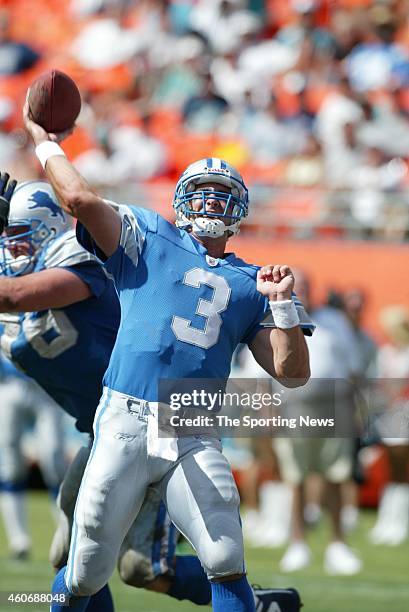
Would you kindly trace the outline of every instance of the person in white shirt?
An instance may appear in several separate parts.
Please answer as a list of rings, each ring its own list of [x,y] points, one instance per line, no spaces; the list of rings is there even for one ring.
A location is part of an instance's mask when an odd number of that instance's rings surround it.
[[[334,575],[352,575],[358,573],[362,566],[361,561],[345,543],[341,520],[341,485],[351,478],[354,454],[354,441],[353,428],[354,406],[351,381],[359,367],[358,354],[352,326],[342,311],[337,308],[326,306],[311,310],[309,280],[300,270],[296,275],[295,290],[317,327],[313,338],[308,343],[312,378],[301,391],[293,390],[287,395],[286,408],[292,417],[335,417],[336,428],[328,433],[334,437],[320,437],[313,437],[313,431],[300,432],[300,427],[294,437],[276,438],[275,446],[283,479],[293,485],[294,493],[291,541],[280,563],[281,570],[287,572],[297,571],[309,565],[311,558],[311,551],[306,541],[303,516],[305,483],[308,475],[320,474],[326,485],[326,500],[331,519],[331,541],[325,551],[324,568],[327,573]]]

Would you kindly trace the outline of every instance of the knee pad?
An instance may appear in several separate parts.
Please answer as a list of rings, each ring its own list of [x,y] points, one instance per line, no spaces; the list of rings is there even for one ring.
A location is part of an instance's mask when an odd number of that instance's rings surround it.
[[[202,563],[207,574],[209,580],[222,577],[244,573],[244,560],[242,552],[238,546],[230,546],[215,544],[204,559]]]
[[[241,533],[239,533],[236,538],[233,534],[223,536],[217,540],[211,540],[209,537],[205,538],[197,552],[202,565],[209,579],[209,580],[226,576],[244,573],[244,554]]]
[[[112,551],[108,545],[99,546],[92,544],[83,548],[81,553],[76,553],[74,559],[74,567],[71,575],[70,566],[67,567],[66,575],[67,579],[67,586],[74,596],[91,596],[95,594],[103,588],[110,578],[115,568],[115,560],[112,555]]]
[[[122,581],[128,585],[140,588],[144,588],[155,579],[151,561],[148,557],[141,553],[132,549],[127,549],[124,553],[120,555],[118,562],[118,570]]]

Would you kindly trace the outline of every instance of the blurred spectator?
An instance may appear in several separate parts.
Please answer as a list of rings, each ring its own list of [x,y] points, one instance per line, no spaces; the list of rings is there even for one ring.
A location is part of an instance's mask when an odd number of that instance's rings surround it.
[[[10,33],[10,19],[7,10],[0,10],[0,76],[15,75],[23,72],[35,65],[40,58],[40,54],[24,42],[14,40]]]
[[[97,185],[117,186],[125,182],[132,182],[148,180],[163,173],[167,164],[167,151],[162,142],[155,138],[150,136],[142,123],[140,127],[119,124],[110,126],[104,137],[104,147],[88,150],[75,158],[74,163],[79,170],[90,183]]]
[[[360,571],[362,562],[345,543],[341,520],[341,485],[349,480],[352,474],[354,443],[352,431],[354,414],[353,399],[349,385],[339,384],[351,380],[357,370],[355,340],[352,329],[345,315],[338,309],[326,306],[316,309],[311,309],[309,281],[300,270],[296,275],[296,291],[317,327],[313,337],[307,340],[310,354],[311,379],[301,390],[286,393],[285,413],[298,418],[300,414],[314,417],[334,415],[337,426],[342,420],[351,432],[349,436],[328,438],[297,437],[277,438],[275,444],[283,479],[293,485],[294,493],[291,542],[280,563],[282,571],[291,572],[299,570],[309,565],[311,561],[311,552],[306,541],[303,512],[305,482],[311,473],[321,474],[326,486],[326,501],[331,520],[331,541],[325,550],[324,567],[328,574],[353,575]],[[347,436],[346,429],[339,435]]]
[[[248,440],[252,459],[240,467],[240,494],[245,509],[241,514],[243,529],[243,534],[246,541],[253,545],[274,548],[284,545],[288,540],[290,528],[290,518],[292,499],[292,491],[290,486],[281,479],[277,456],[273,448],[271,437],[254,437]],[[243,345],[242,349],[237,352],[232,368],[231,377],[235,379],[263,379],[261,385],[257,385],[258,390],[273,394],[277,384],[256,361],[247,346]],[[233,439],[236,444],[243,441]]]
[[[358,288],[351,288],[344,292],[343,297],[344,311],[352,326],[355,337],[355,345],[357,350],[358,366],[355,371],[355,376],[364,381],[368,378],[375,378],[377,371],[377,345],[374,340],[363,327],[362,317],[366,304],[366,298],[364,292]]]
[[[256,15],[246,9],[246,2],[243,0],[198,0],[190,15],[190,24],[192,29],[203,34],[209,41],[215,55],[238,51],[243,39],[247,34],[256,32],[260,30],[262,24]]]
[[[239,71],[237,67],[236,54],[223,54],[212,59],[210,63],[210,69],[215,86],[220,93],[230,104],[237,105],[241,104],[244,100],[244,95],[250,93],[243,76]]]
[[[324,168],[320,143],[312,134],[308,134],[303,148],[297,156],[297,154],[289,160],[284,178],[287,183],[294,186],[309,187],[322,184],[324,176]]]
[[[204,157],[215,152],[240,166],[247,164],[249,176],[266,190],[284,185],[295,187],[284,194],[290,208],[305,200],[318,202],[304,218],[310,236],[330,228],[353,237],[401,241],[408,239],[409,207],[405,169],[409,161],[409,24],[406,1],[390,3],[368,0],[352,10],[350,3],[312,0],[194,0],[71,0],[68,4],[41,0],[41,29],[26,8],[26,0],[14,0],[0,16],[0,97],[21,104],[30,77],[36,72],[19,72],[22,67],[36,69],[40,49],[44,69],[51,65],[69,71],[77,80],[91,108],[101,94],[115,94],[117,99],[111,113],[116,116],[118,99],[129,114],[140,114],[139,120],[131,122],[136,142],[133,153],[146,144],[149,158],[146,165],[134,163],[139,181],[159,176],[173,180],[193,157]],[[82,125],[89,139],[102,146],[82,148],[80,162],[89,168],[87,175],[91,182],[107,175],[113,188],[127,177],[129,171],[102,171],[115,151],[107,151],[99,136],[106,128],[106,119],[97,117],[94,122]],[[252,227],[260,226],[265,216],[265,201],[271,208],[271,218],[277,218],[280,199],[271,195],[259,206],[255,196],[252,209]],[[124,132],[121,121],[121,137],[111,147],[130,152],[130,131]],[[19,113],[13,112],[1,133],[9,133],[19,126]],[[286,215],[289,231],[300,232],[298,215]],[[40,169],[19,159],[25,178]],[[152,130],[141,125],[140,117],[152,118]],[[14,158],[13,149],[6,141],[4,158]],[[173,151],[171,164],[164,160],[169,150]],[[375,160],[375,149],[383,159]],[[2,72],[2,62],[10,68]]]
[[[316,125],[317,135],[322,143],[327,181],[328,185],[336,187],[342,185],[350,170],[354,168],[359,160],[359,154],[356,148],[356,130],[364,116],[361,106],[356,100],[347,79],[343,78],[340,83],[337,91],[330,93],[325,99],[316,116]]]
[[[73,56],[83,68],[90,70],[96,70],[108,69],[128,61],[134,57],[136,53],[144,47],[145,42],[144,37],[141,39],[134,30],[126,28],[114,17],[101,15],[98,19],[86,25],[72,43],[71,52]]]
[[[42,474],[52,496],[56,498],[66,467],[63,442],[63,413],[57,404],[33,381],[19,373],[10,362],[2,358],[0,353],[0,384],[2,404],[1,409],[0,448],[0,507],[10,551],[13,558],[21,560],[27,558],[31,547],[31,541],[26,513],[27,461],[23,449],[23,437],[26,430],[34,421],[38,450],[38,456]]]
[[[71,0],[71,10],[73,15],[80,18],[101,13],[102,12],[111,8],[122,11],[124,9],[130,6],[132,0]]]
[[[374,147],[380,149],[386,156],[395,157],[409,157],[409,123],[406,115],[401,106],[399,95],[399,90],[392,91],[387,95],[383,95],[371,108],[369,104],[363,105],[366,121],[360,124],[357,130],[357,138],[360,144],[367,147]]]
[[[327,55],[333,55],[335,48],[335,42],[333,34],[326,28],[316,24],[316,13],[319,3],[314,1],[293,1],[292,4],[294,8],[294,20],[289,24],[280,29],[277,35],[277,40],[292,48],[297,48],[299,54],[298,69],[305,71],[313,67],[315,59],[322,54]]]
[[[248,146],[253,159],[264,164],[271,164],[279,160],[301,153],[304,147],[308,137],[306,129],[302,121],[295,120],[290,122],[281,122],[278,111],[276,98],[272,94],[267,105],[264,109],[259,109],[250,104],[242,108],[239,129],[239,133]]]
[[[349,186],[352,190],[350,195],[351,199],[350,206],[352,215],[362,228],[369,232],[375,231],[381,233],[385,225],[385,221],[388,215],[388,206],[391,201],[392,195],[397,193],[403,185],[403,180],[406,173],[406,166],[399,160],[388,160],[378,148],[368,148],[363,152],[361,160],[355,167],[351,168],[344,182],[345,186]]]
[[[208,52],[206,41],[196,34],[191,33],[179,38],[172,47],[174,61],[158,72],[152,83],[152,94],[149,102],[153,107],[158,106],[181,109],[188,99],[193,96],[199,96],[203,87],[202,75],[207,69],[208,62],[207,60]]]
[[[228,104],[226,100],[216,92],[214,86],[211,74],[205,74],[203,80],[202,91],[197,95],[190,97],[186,102],[183,108],[182,115],[188,129],[199,132],[208,132],[215,131],[221,120],[223,115],[228,110]]]
[[[369,23],[363,33],[361,42],[354,47],[348,57],[347,62],[348,77],[354,90],[358,91],[377,90],[393,86],[402,85],[407,86],[409,82],[409,56],[407,50],[393,42],[394,26],[390,23],[377,27]]]
[[[373,339],[364,329],[362,320],[364,311],[367,301],[364,293],[361,289],[352,287],[343,294],[343,305],[344,311],[352,326],[355,338],[355,343],[357,354],[357,368],[354,374],[354,380],[357,393],[355,398],[357,410],[360,410],[361,394],[368,386],[373,384],[373,380],[377,374],[377,356],[378,350],[377,345]],[[358,491],[357,484],[362,481],[362,477],[358,453],[361,441],[357,438],[355,452],[356,452],[355,461],[354,479],[344,484],[342,490],[343,504],[341,514],[341,520],[344,532],[352,531],[356,527],[358,518]],[[367,419],[367,413],[363,418]]]
[[[10,98],[4,97],[0,97],[0,168],[5,168],[10,169],[17,156],[17,150],[18,148],[15,136],[8,131],[7,124],[14,111],[15,107],[13,102]]]
[[[260,81],[268,84],[274,75],[283,73],[289,70],[295,66],[299,58],[299,52],[295,48],[286,46],[275,39],[270,40],[263,40],[259,42],[247,45],[238,55],[238,66],[245,76],[246,80],[253,83],[255,87]]]
[[[384,395],[384,414],[378,422],[378,428],[389,459],[390,481],[384,489],[379,507],[377,521],[370,535],[372,542],[376,544],[399,545],[407,539],[409,532],[409,426],[409,309],[405,306],[390,306],[381,312],[380,320],[384,331],[388,338],[388,343],[379,350],[379,375]]]

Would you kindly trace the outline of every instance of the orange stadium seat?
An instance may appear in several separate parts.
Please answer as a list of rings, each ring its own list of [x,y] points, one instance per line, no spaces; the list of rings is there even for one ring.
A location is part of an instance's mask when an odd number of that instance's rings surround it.
[[[332,87],[327,83],[321,82],[311,84],[306,88],[304,96],[304,102],[306,110],[313,114],[317,113],[325,99],[330,93],[336,91],[336,87]]]
[[[174,143],[175,139],[177,140],[183,125],[181,113],[176,109],[164,107],[157,107],[152,113],[149,118],[149,132],[151,136],[156,137],[170,144]]]
[[[65,152],[70,159],[74,159],[82,153],[88,150],[98,147],[97,143],[93,135],[89,131],[82,127],[77,127],[72,135],[67,138],[63,143],[63,147]]]
[[[172,152],[175,165],[180,174],[193,160],[212,156],[218,143],[218,137],[211,134],[198,135],[186,132],[181,132],[174,138]]]
[[[121,64],[114,67],[97,70],[96,69],[83,72],[82,80],[85,87],[90,91],[94,93],[102,92],[107,90],[114,91],[120,91],[124,93],[131,89],[134,83],[134,76],[129,65]]]
[[[287,164],[287,160],[281,160],[275,163],[265,164],[249,161],[246,166],[244,179],[250,183],[254,182],[270,184],[282,181],[282,180],[285,175]]]
[[[74,36],[81,28],[83,24],[70,18],[69,11],[70,3],[61,2],[58,0],[36,0],[35,12],[33,9],[33,3],[29,0],[15,0],[7,7],[10,11],[11,19],[11,34],[17,39],[23,40],[37,48],[43,52],[50,50],[57,51],[62,49],[66,44],[72,40]]]

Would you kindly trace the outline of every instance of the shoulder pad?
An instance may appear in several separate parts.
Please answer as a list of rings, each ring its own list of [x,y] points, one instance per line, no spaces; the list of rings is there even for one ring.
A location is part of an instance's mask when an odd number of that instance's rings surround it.
[[[71,230],[61,235],[50,244],[45,254],[43,265],[45,269],[56,267],[65,267],[74,266],[86,262],[93,261],[98,262],[97,258],[85,250],[78,242],[75,234],[75,230]]]

